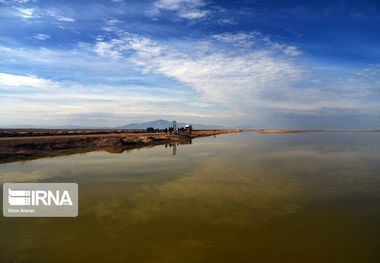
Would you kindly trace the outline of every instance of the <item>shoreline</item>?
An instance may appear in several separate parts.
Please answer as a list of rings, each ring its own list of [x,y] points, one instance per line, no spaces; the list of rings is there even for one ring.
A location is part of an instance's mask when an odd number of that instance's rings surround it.
[[[234,129],[226,130],[194,130],[192,134],[172,135],[165,133],[147,133],[142,130],[112,130],[90,129],[0,129],[0,163],[5,163],[49,157],[79,153],[86,153],[92,151],[102,150],[115,153],[133,149],[153,146],[163,144],[190,144],[192,139],[203,137],[214,136],[221,134],[225,134],[245,132],[254,132],[262,134],[279,133],[299,133],[322,132],[380,132],[380,130],[280,130],[265,130],[261,129],[249,130]]]
[[[376,129],[367,129],[363,130],[355,129],[318,129],[298,130],[274,130],[268,129],[270,130],[262,129],[255,129],[253,130],[241,130],[241,132],[249,132],[268,133],[301,133],[320,132],[380,132],[380,130]]]
[[[190,144],[192,139],[202,137],[215,136],[220,134],[224,134],[241,132],[241,130],[194,130],[192,134],[178,135],[172,135],[164,133],[154,133],[134,132],[95,134],[69,135],[28,136],[30,137],[22,136],[0,137],[0,163],[4,163],[50,157],[77,153],[81,153],[99,150],[105,150],[111,152],[121,152],[126,150],[147,147],[162,144]]]

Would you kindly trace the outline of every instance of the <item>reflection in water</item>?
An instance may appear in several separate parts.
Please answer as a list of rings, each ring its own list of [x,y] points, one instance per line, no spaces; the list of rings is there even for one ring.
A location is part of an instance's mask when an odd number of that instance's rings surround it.
[[[167,148],[169,146],[171,149],[172,147],[172,154],[174,157],[177,153],[177,145],[180,146],[178,145],[192,144],[192,139],[188,139],[190,140],[183,141],[176,143],[169,144],[165,144],[165,148]],[[215,136],[214,137],[215,139]]]
[[[234,134],[195,140],[193,145],[180,146],[176,156],[177,145],[164,145],[116,154],[97,152],[0,165],[0,182],[77,182],[79,186],[79,218],[0,218],[0,262],[203,262],[380,262],[379,250],[380,188],[380,140],[377,134]]]

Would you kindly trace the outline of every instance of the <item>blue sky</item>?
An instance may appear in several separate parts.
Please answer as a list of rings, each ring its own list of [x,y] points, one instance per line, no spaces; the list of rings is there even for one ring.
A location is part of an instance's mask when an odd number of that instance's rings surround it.
[[[231,1],[175,0],[134,1],[120,0],[82,1],[0,0],[0,126],[32,125],[37,126],[72,125],[100,127],[162,119],[237,127],[270,128],[380,128],[380,1]]]

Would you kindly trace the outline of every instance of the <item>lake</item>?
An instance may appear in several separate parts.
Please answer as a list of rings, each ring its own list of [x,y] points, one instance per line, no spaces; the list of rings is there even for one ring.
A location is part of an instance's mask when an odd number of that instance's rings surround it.
[[[358,262],[379,263],[380,257],[380,133],[319,133],[273,134],[241,133],[196,139],[190,144],[173,146],[161,145],[117,153],[100,151],[20,162],[0,164],[0,182],[76,182],[79,186],[79,216],[75,218],[10,218],[0,217],[0,262],[191,262]]]

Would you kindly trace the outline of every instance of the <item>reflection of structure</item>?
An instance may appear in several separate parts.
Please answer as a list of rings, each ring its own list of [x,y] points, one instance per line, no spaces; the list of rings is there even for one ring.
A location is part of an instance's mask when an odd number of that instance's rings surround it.
[[[169,146],[170,148],[174,148],[172,150],[172,155],[175,156],[177,152],[177,146],[182,145],[188,144],[192,144],[192,140],[190,138],[189,140],[181,141],[177,142],[179,143],[173,144],[165,144],[165,148],[167,148]]]

